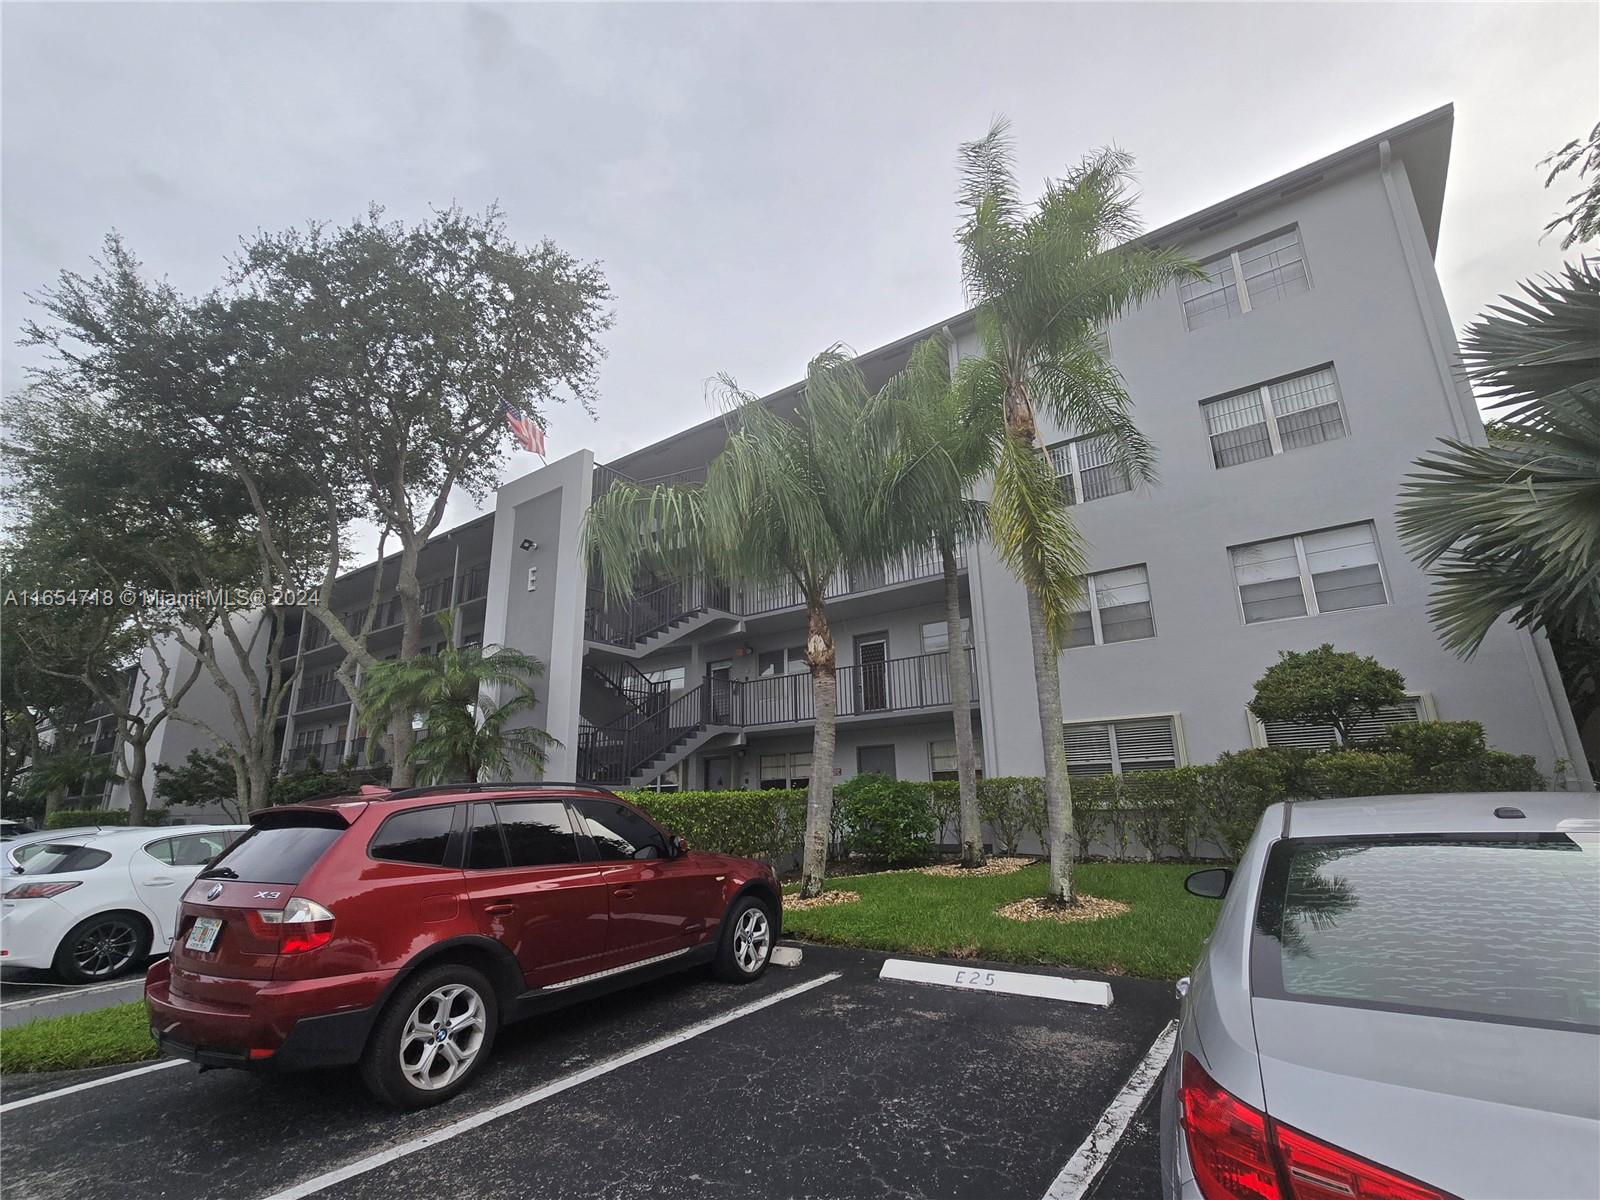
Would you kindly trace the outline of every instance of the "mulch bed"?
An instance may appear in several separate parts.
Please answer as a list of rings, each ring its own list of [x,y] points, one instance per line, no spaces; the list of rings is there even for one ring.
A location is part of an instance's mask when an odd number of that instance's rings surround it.
[[[1122,902],[1095,897],[1080,893],[1071,907],[1064,907],[1036,897],[1022,899],[995,909],[997,916],[1018,921],[1052,920],[1065,923],[1096,920],[1123,915],[1131,911],[1130,906]]]
[[[943,877],[969,877],[992,876],[1010,874],[1033,865],[1041,860],[1028,857],[1016,857],[996,856],[988,859],[984,866],[970,869],[964,868],[958,863],[945,863],[917,869],[922,874]]]
[[[796,897],[785,897],[783,904],[785,912],[825,907],[859,901],[861,897],[858,892],[847,890],[828,890],[815,897],[804,899]]]

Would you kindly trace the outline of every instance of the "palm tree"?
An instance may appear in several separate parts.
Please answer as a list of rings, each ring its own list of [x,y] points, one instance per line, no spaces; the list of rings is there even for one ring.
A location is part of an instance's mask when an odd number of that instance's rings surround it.
[[[406,755],[418,783],[476,782],[483,773],[507,774],[519,763],[538,771],[545,765],[548,749],[559,743],[544,730],[534,727],[507,728],[511,718],[533,709],[538,702],[530,681],[543,675],[544,665],[533,657],[507,647],[454,646],[452,615],[444,611],[437,615],[447,643],[437,654],[378,662],[367,673],[359,695],[363,724],[374,730],[387,729],[396,717],[418,712],[426,725]],[[486,702],[484,692],[510,692],[504,701]]]
[[[1505,615],[1518,627],[1543,629],[1557,649],[1580,728],[1596,701],[1600,632],[1600,262],[1589,259],[1567,266],[1561,277],[1522,285],[1527,298],[1506,297],[1464,334],[1462,356],[1468,375],[1501,417],[1489,426],[1486,446],[1442,439],[1440,448],[1420,459],[1402,487],[1397,526],[1410,552],[1435,578],[1430,614],[1444,645],[1465,656],[1473,654],[1496,621]]]
[[[908,547],[934,546],[940,557],[943,577],[950,681],[960,797],[959,819],[962,867],[981,867],[985,862],[976,786],[976,766],[971,709],[971,678],[962,624],[957,551],[984,529],[984,505],[968,497],[972,489],[992,470],[997,439],[967,410],[954,387],[949,366],[950,338],[943,334],[920,342],[912,351],[906,368],[882,390],[892,405],[898,435],[911,454],[934,470],[929,481],[937,489],[935,501],[924,507],[901,509]]]
[[[723,376],[728,432],[726,445],[709,466],[704,484],[669,484],[646,488],[624,482],[612,486],[589,510],[585,530],[587,546],[608,599],[626,599],[641,565],[678,579],[712,578],[757,587],[791,584],[804,599],[815,724],[800,894],[806,898],[822,892],[832,812],[837,688],[835,646],[825,599],[831,585],[850,571],[878,566],[895,552],[897,534],[890,515],[897,506],[924,502],[916,490],[924,477],[896,443],[885,403],[872,395],[855,363],[837,346],[811,361],[796,414],[788,420]]]
[[[1038,425],[1041,412],[1063,428],[1106,437],[1115,458],[1133,481],[1150,481],[1154,475],[1154,450],[1133,423],[1122,378],[1110,361],[1103,328],[1126,310],[1200,270],[1177,250],[1132,241],[1138,232],[1130,155],[1111,148],[1090,154],[1062,179],[1047,181],[1040,199],[1026,207],[1018,195],[1008,125],[1000,118],[983,139],[962,146],[960,202],[965,215],[958,233],[966,292],[975,309],[982,353],[959,364],[956,383],[971,411],[989,413],[990,425],[1001,427],[988,521],[998,555],[1025,586],[1043,747],[1051,857],[1050,899],[1072,904],[1071,863],[1074,839],[1064,751],[1058,657],[1086,567],[1083,542],[1064,504]]]

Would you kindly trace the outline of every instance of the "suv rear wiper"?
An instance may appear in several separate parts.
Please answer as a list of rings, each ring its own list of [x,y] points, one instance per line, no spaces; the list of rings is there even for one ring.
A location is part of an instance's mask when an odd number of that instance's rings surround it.
[[[201,872],[197,878],[223,878],[238,879],[239,877],[235,871],[226,866],[219,866]]]

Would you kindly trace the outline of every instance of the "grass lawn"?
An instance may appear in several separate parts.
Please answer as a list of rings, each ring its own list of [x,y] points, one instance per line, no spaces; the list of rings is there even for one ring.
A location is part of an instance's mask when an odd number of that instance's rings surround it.
[[[1180,864],[1084,863],[1074,866],[1074,888],[1087,894],[1128,904],[1132,911],[1112,918],[1070,923],[1047,921],[1019,922],[995,916],[994,909],[1009,902],[1045,893],[1049,868],[1042,863],[1008,875],[965,878],[895,872],[830,879],[829,888],[859,892],[860,902],[784,913],[785,933],[821,942],[931,955],[965,956],[1023,963],[1067,964],[1104,972],[1171,979],[1189,973],[1217,915],[1219,903],[1190,896],[1182,887],[1193,866]]]
[[[146,1006],[142,1000],[90,1012],[40,1019],[21,1026],[0,1030],[0,1072],[15,1073],[81,1068],[142,1061],[159,1057],[156,1045],[151,1036]]]

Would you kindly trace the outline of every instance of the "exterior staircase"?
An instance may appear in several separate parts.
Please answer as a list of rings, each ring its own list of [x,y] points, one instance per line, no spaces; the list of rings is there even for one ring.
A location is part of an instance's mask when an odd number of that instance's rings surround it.
[[[601,726],[584,721],[580,725],[577,760],[578,776],[581,780],[628,788],[641,786],[718,735],[740,731],[733,708],[734,690],[727,680],[714,680],[700,685],[649,712],[630,713]]]
[[[608,601],[601,589],[590,587],[585,613],[585,638],[617,657],[641,658],[704,626],[719,621],[740,621],[733,612],[729,588],[696,580],[678,580],[643,589],[626,601]]]

